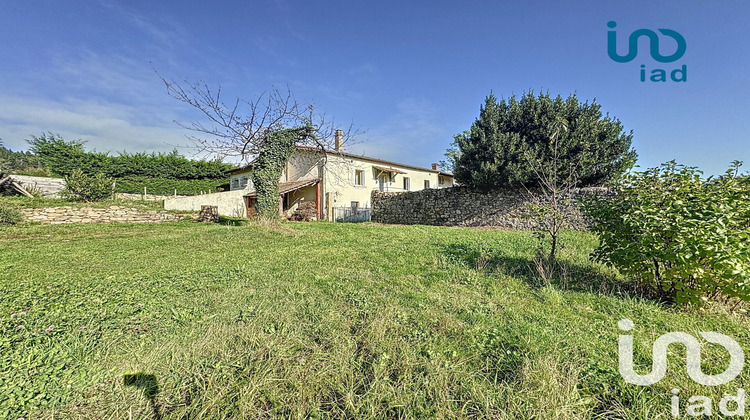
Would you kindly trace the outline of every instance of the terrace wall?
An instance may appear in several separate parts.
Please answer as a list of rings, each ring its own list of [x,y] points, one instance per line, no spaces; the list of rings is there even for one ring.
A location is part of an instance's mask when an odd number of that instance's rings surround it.
[[[534,230],[538,225],[529,216],[527,191],[503,190],[482,193],[461,186],[443,189],[427,189],[413,192],[391,193],[373,191],[371,199],[371,221],[392,224],[416,224],[450,226],[485,226],[521,230]],[[574,201],[566,210],[566,219],[572,229],[585,229],[588,223],[579,208],[578,200],[588,195],[605,196],[611,193],[605,188],[582,188],[574,192]]]
[[[95,223],[153,223],[173,221],[177,221],[190,216],[185,214],[177,214],[164,211],[149,211],[119,206],[112,206],[103,208],[81,207],[26,208],[18,210],[23,214],[25,221],[38,222],[50,224]]]

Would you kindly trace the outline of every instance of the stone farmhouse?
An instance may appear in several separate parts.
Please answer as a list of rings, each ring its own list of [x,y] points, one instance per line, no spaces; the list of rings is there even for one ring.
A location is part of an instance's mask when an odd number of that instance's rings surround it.
[[[279,213],[284,217],[293,218],[301,213],[312,219],[335,220],[344,209],[348,215],[356,214],[361,209],[370,208],[371,191],[393,192],[412,191],[453,187],[454,182],[452,173],[439,170],[437,163],[428,168],[394,162],[345,152],[342,146],[342,132],[336,131],[335,151],[299,146],[289,159],[280,179]],[[199,210],[202,205],[217,206],[220,215],[238,217],[253,216],[256,197],[251,178],[253,164],[230,171],[230,191],[189,197],[174,198],[165,200],[165,210]]]

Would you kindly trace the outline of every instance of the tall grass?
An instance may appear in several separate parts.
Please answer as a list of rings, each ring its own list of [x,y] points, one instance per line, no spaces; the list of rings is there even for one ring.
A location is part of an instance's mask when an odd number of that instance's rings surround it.
[[[217,225],[174,223],[157,225],[0,226],[0,398],[0,410],[10,417],[57,418],[541,418],[669,418],[670,389],[718,398],[748,382],[747,373],[726,386],[708,389],[695,386],[679,366],[680,352],[675,348],[668,377],[650,388],[624,384],[617,371],[617,320],[627,317],[636,321],[636,359],[644,369],[650,364],[650,346],[656,336],[669,331],[720,331],[742,342],[750,337],[744,316],[681,312],[638,297],[609,270],[587,260],[597,240],[584,233],[565,232],[560,256],[562,269],[542,283],[534,267],[535,239],[528,233],[416,226],[385,226],[368,224],[288,223],[277,225]],[[704,371],[720,370],[727,362],[720,348],[706,347]]]

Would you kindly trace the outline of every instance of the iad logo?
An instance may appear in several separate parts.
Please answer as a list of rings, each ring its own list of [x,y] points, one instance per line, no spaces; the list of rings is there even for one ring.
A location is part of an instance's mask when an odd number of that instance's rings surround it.
[[[685,346],[686,352],[686,370],[691,379],[699,384],[707,386],[715,386],[725,384],[734,379],[741,373],[744,365],[744,353],[740,345],[732,338],[716,332],[700,332],[701,337],[708,342],[720,345],[727,351],[730,357],[729,366],[721,373],[714,375],[703,374],[701,367],[701,349],[700,342],[692,335],[682,332],[671,332],[662,335],[655,340],[652,349],[652,367],[650,373],[643,375],[637,374],[633,368],[633,335],[619,335],[618,345],[619,349],[619,371],[624,380],[631,384],[645,386],[657,383],[665,376],[667,368],[667,349],[670,344],[679,343]],[[725,415],[744,415],[745,409],[745,393],[744,389],[739,389],[737,395],[728,395],[721,399],[718,410]],[[703,396],[692,396],[688,401],[691,405],[686,406],[686,414],[691,416],[706,415],[712,415],[712,402],[710,398]],[[671,411],[674,416],[679,416],[679,390],[674,389],[671,401]],[[633,330],[634,324],[630,319],[623,319],[618,322],[619,330],[628,331]],[[736,403],[736,409],[730,410],[727,405],[732,401]]]
[[[670,63],[678,60],[683,57],[686,51],[686,42],[684,37],[676,31],[669,29],[658,29],[662,34],[671,38],[676,42],[677,46],[676,50],[671,55],[662,55],[660,48],[660,39],[657,33],[648,29],[638,29],[630,34],[628,41],[628,50],[626,55],[619,55],[617,51],[617,33],[613,30],[608,31],[607,42],[607,49],[609,57],[614,61],[620,63],[626,63],[635,59],[638,54],[638,39],[644,36],[648,38],[651,58],[656,61],[662,63]],[[685,82],[687,79],[687,65],[683,66],[673,70],[669,74],[672,81],[677,82]],[[667,70],[663,69],[653,69],[651,73],[649,80],[653,82],[667,82]],[[640,78],[641,82],[646,82],[646,64],[641,64]],[[607,25],[609,28],[614,29],[618,24],[611,20]]]
[[[718,344],[725,348],[730,356],[730,363],[728,368],[722,373],[715,375],[705,375],[701,369],[701,353],[700,344],[694,336],[681,332],[670,332],[659,337],[653,344],[653,359],[651,373],[642,376],[633,371],[633,335],[619,335],[619,371],[623,378],[629,383],[643,386],[655,384],[665,376],[667,367],[667,349],[670,344],[681,343],[686,347],[686,366],[688,374],[692,380],[701,385],[710,386],[722,385],[732,380],[740,374],[744,365],[744,352],[737,342],[728,336],[714,332],[700,332],[701,336],[708,342]],[[618,327],[625,332],[633,328],[633,322],[627,318],[618,322]]]

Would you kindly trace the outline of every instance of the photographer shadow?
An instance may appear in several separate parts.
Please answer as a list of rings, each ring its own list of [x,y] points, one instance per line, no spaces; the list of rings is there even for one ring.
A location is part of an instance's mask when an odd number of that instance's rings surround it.
[[[156,420],[162,420],[162,415],[159,406],[156,400],[156,398],[159,393],[159,385],[156,376],[152,374],[138,373],[134,374],[127,374],[123,376],[123,385],[141,389],[145,397],[149,400],[153,413],[153,418]]]

